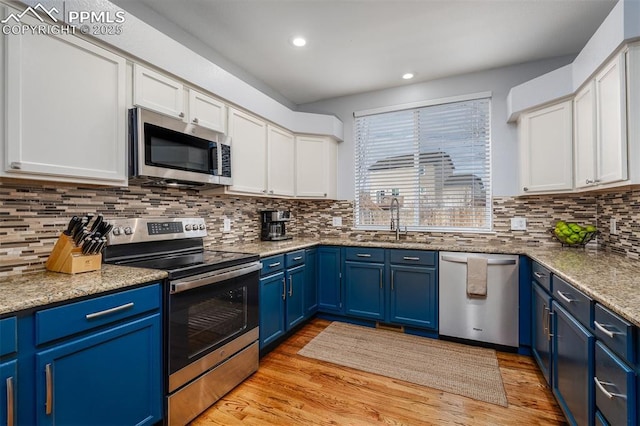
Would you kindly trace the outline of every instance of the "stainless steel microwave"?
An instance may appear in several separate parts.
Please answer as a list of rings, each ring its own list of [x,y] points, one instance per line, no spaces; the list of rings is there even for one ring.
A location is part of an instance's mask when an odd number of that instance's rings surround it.
[[[231,165],[231,150],[230,139],[224,135],[191,123],[186,123],[179,119],[166,116],[141,108],[129,109],[129,138],[130,142],[129,159],[129,178],[132,183],[180,187],[202,187],[232,184]]]

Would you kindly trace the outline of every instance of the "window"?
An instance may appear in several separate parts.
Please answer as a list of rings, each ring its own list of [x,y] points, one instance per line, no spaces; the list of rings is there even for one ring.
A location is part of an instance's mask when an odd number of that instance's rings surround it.
[[[483,97],[389,111],[367,111],[356,114],[355,172],[356,184],[355,215],[357,228],[389,229],[391,201],[397,197],[400,211],[400,226],[415,230],[461,230],[482,231],[491,230],[492,207],[491,203],[490,148],[490,97]]]

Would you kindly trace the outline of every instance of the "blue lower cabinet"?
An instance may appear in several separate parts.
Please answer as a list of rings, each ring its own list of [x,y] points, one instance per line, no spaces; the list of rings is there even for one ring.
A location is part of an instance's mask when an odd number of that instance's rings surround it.
[[[562,307],[553,300],[552,307],[554,329],[553,338],[553,377],[552,384],[553,392],[570,424],[575,425],[594,425],[593,371],[594,335],[582,325]]]
[[[384,301],[384,265],[376,263],[354,262],[346,261],[345,266],[345,314],[362,318],[382,320],[385,320]]]
[[[36,375],[36,400],[34,405],[38,424],[45,425],[134,425],[145,425],[155,423],[162,419],[161,323],[159,313],[118,325],[38,352],[35,357]]]
[[[0,364],[0,425],[16,425],[21,424],[17,416],[17,360],[12,360]]]
[[[285,310],[286,282],[284,272],[280,272],[260,279],[260,345],[261,349],[284,334],[285,332]]]
[[[532,354],[548,384],[551,384],[551,373],[552,369],[551,356],[551,296],[538,284],[533,282],[532,293],[531,331],[532,341]]]
[[[286,270],[286,277],[285,275],[287,288],[285,304],[286,306],[286,332],[300,323],[305,319],[304,289],[305,279],[305,265]]]
[[[595,374],[594,378],[596,407],[609,424],[616,425],[626,425],[633,426],[637,425],[635,404],[636,396],[636,377],[635,372],[615,355],[602,342],[597,341],[595,351]]]
[[[341,249],[338,247],[320,247],[317,252],[317,265],[318,273],[317,277],[318,293],[318,311],[326,313],[342,314],[344,312],[343,301],[343,293],[341,271]]]
[[[306,249],[305,271],[304,292],[304,317],[309,318],[317,312],[318,308],[318,297],[317,274],[317,249]]]
[[[390,268],[389,308],[388,322],[436,330],[438,326],[436,273],[435,268],[404,266],[392,266]]]

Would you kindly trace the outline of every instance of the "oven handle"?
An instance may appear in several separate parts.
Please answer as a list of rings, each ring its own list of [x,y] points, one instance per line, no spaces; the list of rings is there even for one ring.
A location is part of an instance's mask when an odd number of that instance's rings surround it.
[[[238,277],[249,274],[253,272],[258,271],[262,268],[262,264],[259,262],[254,262],[248,266],[234,269],[223,272],[217,271],[198,279],[178,281],[170,284],[170,293],[173,294],[182,292],[196,288],[220,282]]]

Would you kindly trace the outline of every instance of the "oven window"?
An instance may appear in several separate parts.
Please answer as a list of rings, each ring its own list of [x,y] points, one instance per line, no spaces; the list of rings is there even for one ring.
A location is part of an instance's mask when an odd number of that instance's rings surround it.
[[[169,335],[169,371],[173,373],[251,330],[258,326],[259,320],[258,295],[259,281],[259,272],[255,271],[249,274],[212,284],[169,295]]]
[[[247,327],[246,297],[247,289],[243,288],[226,291],[211,298],[188,307],[188,325],[187,329],[188,355],[190,359],[212,346],[217,344],[231,336],[240,332]]]

